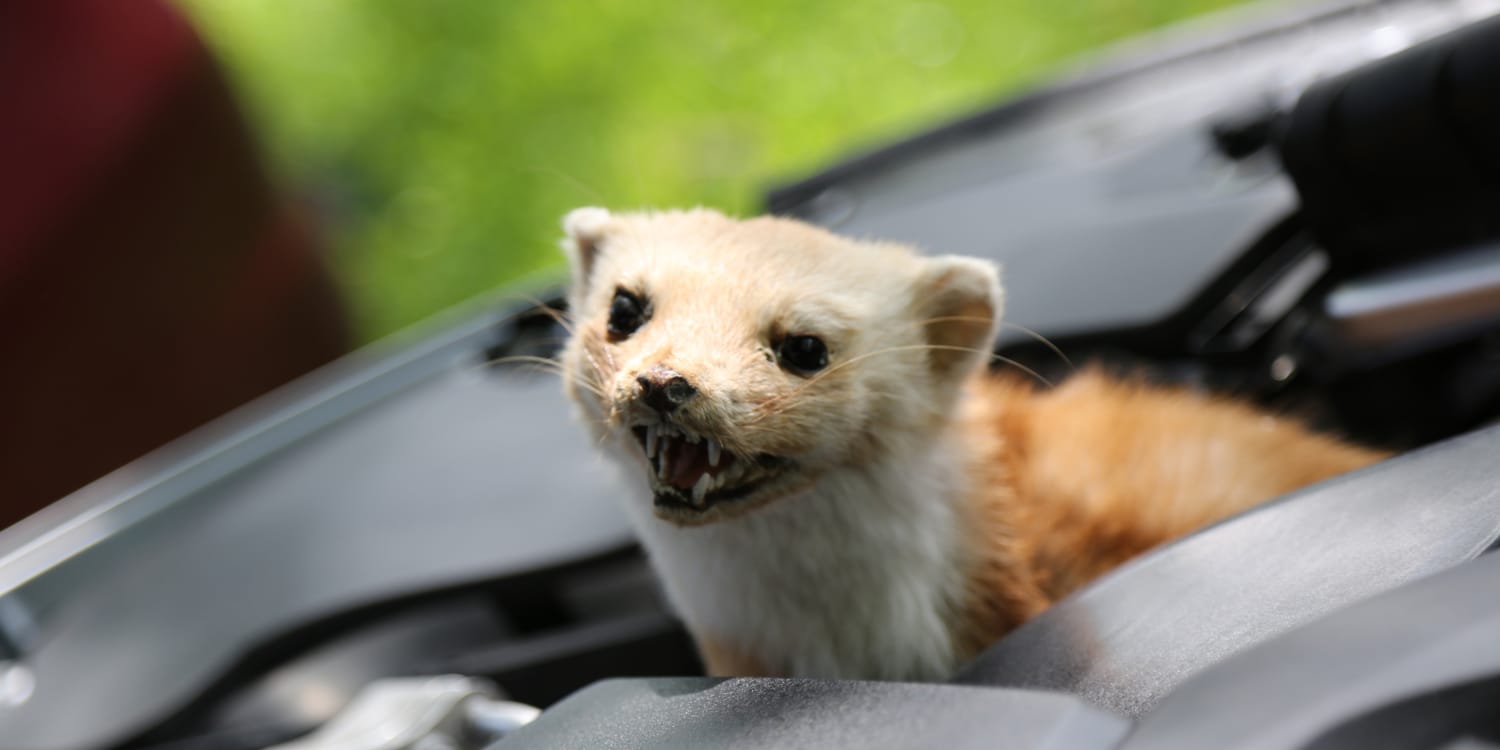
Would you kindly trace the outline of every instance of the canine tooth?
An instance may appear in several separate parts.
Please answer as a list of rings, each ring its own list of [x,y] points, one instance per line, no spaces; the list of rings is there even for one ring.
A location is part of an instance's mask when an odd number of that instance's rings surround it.
[[[721,446],[714,440],[710,438],[707,442],[707,452],[708,462],[711,467],[718,467],[721,455]]]
[[[704,472],[696,482],[692,489],[692,497],[694,505],[702,506],[707,493],[710,489],[711,479],[708,473]]]
[[[662,440],[660,457],[657,466],[657,475],[659,479],[665,479],[669,472],[671,460],[670,438],[663,437]]]
[[[651,424],[646,427],[645,453],[648,459],[656,457],[658,437],[659,437],[659,429],[657,425]]]

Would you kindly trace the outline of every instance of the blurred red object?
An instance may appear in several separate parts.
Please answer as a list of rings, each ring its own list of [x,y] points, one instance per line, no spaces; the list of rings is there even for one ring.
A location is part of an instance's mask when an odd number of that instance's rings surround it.
[[[259,163],[252,138],[212,57],[177,11],[156,0],[16,0],[0,7],[0,229],[0,529],[151,449],[345,352],[349,344],[345,316],[311,235],[291,203],[277,196]]]

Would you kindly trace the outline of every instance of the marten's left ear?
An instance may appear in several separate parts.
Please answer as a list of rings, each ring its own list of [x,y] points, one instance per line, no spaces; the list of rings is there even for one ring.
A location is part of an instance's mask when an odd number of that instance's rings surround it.
[[[562,242],[562,247],[569,261],[573,276],[573,293],[580,298],[586,291],[590,275],[612,221],[612,216],[607,209],[596,207],[582,207],[570,211],[564,218],[562,224],[566,235]]]
[[[914,303],[928,343],[933,346],[928,355],[935,374],[945,379],[968,374],[977,364],[988,360],[999,325],[1003,298],[999,280],[999,269],[993,262],[961,256],[941,256],[927,260],[914,293]]]

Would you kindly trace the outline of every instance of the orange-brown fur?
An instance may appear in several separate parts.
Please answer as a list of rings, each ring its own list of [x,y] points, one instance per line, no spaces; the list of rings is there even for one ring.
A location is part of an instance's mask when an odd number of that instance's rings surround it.
[[[1151,548],[1284,493],[1380,460],[1386,455],[1311,432],[1294,420],[1265,414],[1237,402],[1191,392],[1111,379],[1096,370],[1087,370],[1044,392],[1014,378],[981,375],[970,381],[958,424],[974,447],[972,470],[980,478],[973,503],[977,544],[988,552],[973,574],[975,603],[965,640],[972,648],[983,646],[1091,580]]]

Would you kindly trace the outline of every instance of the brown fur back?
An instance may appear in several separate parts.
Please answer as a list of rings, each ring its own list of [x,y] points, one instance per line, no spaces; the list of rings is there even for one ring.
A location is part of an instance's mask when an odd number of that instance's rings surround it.
[[[1015,379],[983,375],[971,380],[959,424],[975,447],[976,495],[973,506],[978,547],[990,551],[974,572],[974,611],[965,640],[972,646],[983,646],[1089,581],[1153,547],[1292,490],[1382,459],[1386,454],[1349,445],[1312,432],[1294,420],[1264,414],[1242,404],[1190,392],[1119,381],[1088,369],[1051,391],[1039,391]]]

